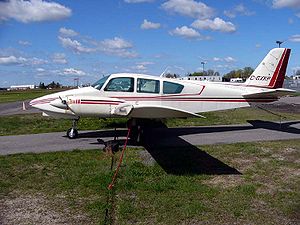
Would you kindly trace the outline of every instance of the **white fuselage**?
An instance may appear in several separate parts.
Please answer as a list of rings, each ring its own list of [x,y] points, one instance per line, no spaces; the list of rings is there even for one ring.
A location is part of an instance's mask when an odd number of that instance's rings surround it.
[[[102,84],[101,88],[93,87],[88,87],[70,90],[52,94],[32,100],[30,104],[34,107],[38,108],[48,115],[57,117],[76,118],[83,116],[110,117],[122,116],[142,118],[158,118],[177,117],[176,114],[166,114],[154,113],[150,110],[139,114],[122,113],[122,110],[117,110],[122,106],[130,105],[133,108],[146,106],[161,107],[180,110],[194,113],[198,113],[236,108],[247,107],[254,103],[261,103],[275,101],[278,97],[256,98],[246,98],[242,95],[267,91],[267,88],[257,87],[250,87],[242,84],[222,83],[182,80],[139,74],[134,74],[122,73],[120,74],[113,74]],[[125,90],[116,88],[111,84],[113,79],[120,79],[124,83],[122,78],[129,79],[133,82],[131,89]],[[69,106],[60,105],[63,99]]]

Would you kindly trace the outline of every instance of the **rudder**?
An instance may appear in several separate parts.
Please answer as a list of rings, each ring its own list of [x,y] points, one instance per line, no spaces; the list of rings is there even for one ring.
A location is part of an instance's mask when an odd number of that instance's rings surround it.
[[[248,86],[252,86],[269,88],[271,89],[282,88],[285,77],[286,71],[291,50],[292,49],[282,48],[274,48],[269,52],[263,60],[257,67],[254,71],[246,81],[245,84]]]

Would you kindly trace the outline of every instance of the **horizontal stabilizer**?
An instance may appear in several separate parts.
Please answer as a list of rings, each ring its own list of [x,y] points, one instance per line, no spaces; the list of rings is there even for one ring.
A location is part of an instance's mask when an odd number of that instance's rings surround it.
[[[266,91],[257,92],[255,93],[251,93],[243,94],[243,97],[246,98],[269,98],[280,97],[292,94],[296,92],[296,91],[289,89],[279,88],[277,89],[270,89]]]
[[[160,106],[142,105],[134,105],[134,107],[129,115],[130,117],[135,118],[181,118],[194,117],[198,117],[205,118],[205,117],[194,113],[182,110],[164,106]]]

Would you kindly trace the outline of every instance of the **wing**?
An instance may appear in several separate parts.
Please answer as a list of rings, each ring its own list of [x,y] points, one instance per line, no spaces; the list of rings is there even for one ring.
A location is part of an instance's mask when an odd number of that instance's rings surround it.
[[[135,118],[161,118],[159,119],[166,118],[181,118],[194,117],[198,117],[205,118],[204,116],[183,110],[170,107],[153,105],[135,105],[123,104],[125,105],[121,105],[115,109],[113,114],[123,116],[127,116]]]
[[[280,97],[291,94],[295,93],[296,91],[289,89],[279,88],[277,89],[270,89],[266,91],[259,92],[246,94],[243,94],[243,97],[248,98],[265,98],[269,97],[272,98],[276,97]]]

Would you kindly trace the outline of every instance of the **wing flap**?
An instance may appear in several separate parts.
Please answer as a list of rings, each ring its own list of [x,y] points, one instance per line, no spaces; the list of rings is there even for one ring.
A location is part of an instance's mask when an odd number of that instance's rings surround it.
[[[139,118],[181,118],[194,117],[198,117],[205,118],[204,116],[200,115],[187,111],[170,107],[163,106],[143,105],[134,105],[129,115],[130,117]]]

